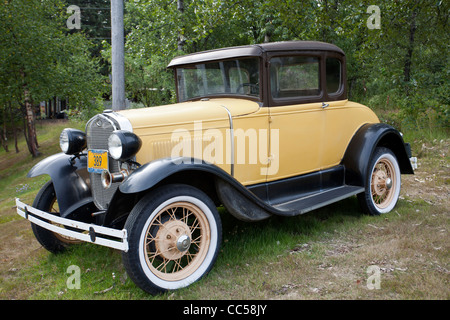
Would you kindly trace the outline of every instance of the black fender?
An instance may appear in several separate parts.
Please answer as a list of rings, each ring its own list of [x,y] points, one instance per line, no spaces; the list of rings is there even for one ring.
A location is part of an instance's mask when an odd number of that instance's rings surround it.
[[[409,158],[411,157],[411,151],[409,145],[404,143],[402,136],[399,131],[389,125],[380,123],[374,124],[366,124],[359,128],[350,142],[343,157],[342,163],[345,167],[346,172],[345,177],[346,184],[364,187],[366,183],[368,166],[373,153],[376,147],[387,147],[394,153],[399,163],[401,174],[414,174]]]
[[[75,158],[73,156],[60,153],[44,159],[38,163],[29,171],[27,176],[31,178],[45,174],[50,176],[54,186],[55,190],[61,217],[74,219],[81,221],[88,221],[92,213],[97,211],[92,198],[90,187],[83,178],[81,174],[87,174],[87,157],[84,156]]]
[[[164,158],[152,161],[140,167],[131,173],[125,181],[120,185],[119,189],[122,193],[129,194],[142,192],[152,188],[162,181],[173,175],[178,173],[195,171],[201,173],[208,174],[212,174],[217,177],[237,183],[239,183],[226,172],[220,168],[210,163],[204,162],[206,161],[190,158]]]
[[[131,173],[129,177],[120,185],[119,189],[120,193],[116,193],[113,200],[118,201],[117,197],[123,197],[127,195],[145,192],[162,183],[180,183],[180,182],[192,185],[200,188],[218,203],[223,203],[227,210],[239,219],[246,221],[257,221],[265,219],[271,216],[270,212],[272,207],[263,201],[224,170],[212,164],[197,159],[185,158],[164,158],[147,163]],[[111,223],[113,217],[107,217],[106,224]]]

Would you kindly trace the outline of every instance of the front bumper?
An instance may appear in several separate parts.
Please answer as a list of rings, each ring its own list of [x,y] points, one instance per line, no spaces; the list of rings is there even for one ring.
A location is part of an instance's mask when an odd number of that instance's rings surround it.
[[[128,252],[127,229],[120,230],[81,222],[69,219],[59,217],[37,209],[22,202],[17,197],[16,200],[17,213],[24,218],[37,225],[43,228],[62,235],[71,237],[75,239],[100,245]]]

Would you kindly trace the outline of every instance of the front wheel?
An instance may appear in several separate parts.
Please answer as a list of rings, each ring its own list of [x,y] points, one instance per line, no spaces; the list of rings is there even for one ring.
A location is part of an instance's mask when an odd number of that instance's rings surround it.
[[[142,290],[153,294],[185,287],[198,280],[210,271],[217,257],[220,248],[222,231],[220,217],[214,204],[205,193],[195,188],[185,185],[169,185],[160,188],[150,193],[140,200],[130,214],[125,225],[128,234],[129,250],[123,253],[123,262],[129,276]]]
[[[394,208],[399,198],[401,185],[401,174],[397,159],[391,150],[383,147],[377,147],[374,153],[369,164],[368,176],[366,178],[365,192],[358,195],[358,199],[363,210],[370,215],[378,215],[389,212]]]
[[[53,253],[59,253],[65,250],[65,248],[71,245],[80,243],[80,241],[73,238],[52,232],[35,224],[31,223],[32,230],[39,243],[47,250]],[[57,216],[60,216],[58,203],[55,190],[52,181],[49,181],[42,187],[36,196],[33,203],[33,207]]]

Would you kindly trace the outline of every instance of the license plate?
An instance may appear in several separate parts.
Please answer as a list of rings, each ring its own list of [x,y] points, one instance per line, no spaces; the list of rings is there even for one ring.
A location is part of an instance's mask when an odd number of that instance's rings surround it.
[[[101,173],[105,170],[108,170],[108,152],[105,150],[88,150],[88,172]]]

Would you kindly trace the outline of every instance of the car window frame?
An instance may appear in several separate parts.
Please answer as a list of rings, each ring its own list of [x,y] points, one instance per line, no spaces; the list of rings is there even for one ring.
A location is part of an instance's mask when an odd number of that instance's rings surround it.
[[[242,94],[229,94],[225,93],[219,94],[214,94],[203,96],[195,97],[185,100],[181,101],[179,94],[178,81],[178,68],[184,68],[184,67],[196,65],[197,63],[179,65],[173,69],[175,81],[175,87],[177,102],[180,103],[192,101],[198,101],[204,99],[227,98],[237,98],[246,99],[252,101],[258,102],[262,104],[264,100],[265,82],[265,78],[263,65],[264,65],[262,56],[237,56],[232,58],[205,61],[200,63],[218,63],[227,61],[231,61],[241,59],[248,59],[252,58],[254,59],[258,59],[259,69],[259,96],[254,96]]]
[[[290,55],[281,57],[277,56],[271,57],[268,71],[270,83],[270,93],[272,100],[279,102],[287,101],[291,99],[299,99],[315,97],[320,96],[321,92],[323,89],[321,83],[321,64],[320,57],[316,56],[309,56]],[[278,59],[282,59],[285,58],[303,58],[316,60],[312,64],[317,67],[317,88],[311,90],[317,90],[319,94],[300,95],[274,97],[272,89],[272,70],[273,60]],[[303,91],[301,90],[291,89],[285,90],[280,86],[283,80],[280,75],[277,75],[277,87],[280,93],[283,91]],[[276,71],[281,72],[282,68],[295,67],[308,64],[305,60],[305,63],[301,64],[293,64],[284,66],[280,66]]]
[[[341,54],[333,52],[327,52],[324,56],[324,64],[325,88],[327,99],[327,101],[343,100],[347,99],[347,86],[346,61],[345,57]],[[326,58],[334,58],[340,61],[340,73],[341,71],[340,87],[338,91],[329,93],[326,87]]]
[[[267,81],[266,96],[268,103],[269,107],[283,106],[306,103],[319,102],[323,100],[324,94],[324,89],[322,77],[323,69],[322,60],[322,56],[320,52],[314,51],[285,51],[283,52],[271,52],[267,54],[265,68],[265,73]],[[274,58],[292,57],[290,56],[307,57],[315,57],[319,59],[319,95],[305,96],[292,97],[282,98],[273,98],[271,93],[272,91],[270,80],[270,68],[271,60]]]
[[[266,86],[264,92],[264,105],[268,107],[273,107],[295,105],[309,103],[319,103],[327,101],[347,100],[346,69],[346,62],[345,55],[343,55],[338,52],[328,51],[280,51],[278,52],[267,52],[264,58],[265,62],[264,67],[264,75]],[[273,98],[271,93],[270,68],[270,62],[272,58],[281,57],[289,57],[294,56],[317,57],[319,60],[319,82],[320,86],[319,90],[319,94],[308,96],[301,96],[285,98]],[[326,57],[332,58],[336,58],[340,61],[341,67],[341,81],[339,90],[334,93],[328,93],[326,85]]]

